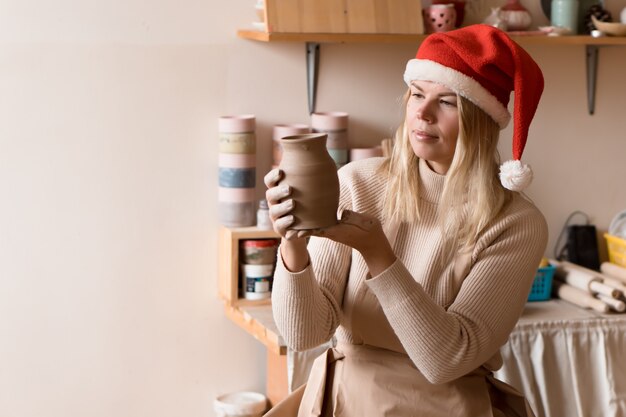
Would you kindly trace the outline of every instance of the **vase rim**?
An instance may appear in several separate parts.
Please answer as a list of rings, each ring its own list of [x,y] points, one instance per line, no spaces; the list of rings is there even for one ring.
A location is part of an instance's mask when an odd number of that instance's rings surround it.
[[[301,133],[303,134],[298,134],[286,136],[279,140],[291,143],[298,143],[308,141],[312,139],[323,138],[327,137],[327,133]]]

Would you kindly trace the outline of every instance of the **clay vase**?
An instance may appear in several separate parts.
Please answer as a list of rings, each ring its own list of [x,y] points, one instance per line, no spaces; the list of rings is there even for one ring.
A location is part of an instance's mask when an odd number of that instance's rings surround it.
[[[294,199],[295,207],[292,213],[295,218],[295,222],[289,229],[304,230],[328,227],[337,223],[337,214],[339,198],[339,183],[337,175],[335,162],[329,154],[326,147],[327,133],[310,133],[283,137],[280,141],[283,150],[283,154],[279,167],[285,174],[280,183],[289,185],[292,190],[290,198]]]

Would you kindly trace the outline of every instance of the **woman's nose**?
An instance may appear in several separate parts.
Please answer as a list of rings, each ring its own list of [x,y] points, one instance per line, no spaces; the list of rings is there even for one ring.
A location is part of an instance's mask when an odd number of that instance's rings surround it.
[[[432,110],[431,106],[428,101],[423,101],[425,102],[420,103],[417,108],[416,111],[416,115],[419,119],[424,120],[430,123],[434,121],[434,114]]]

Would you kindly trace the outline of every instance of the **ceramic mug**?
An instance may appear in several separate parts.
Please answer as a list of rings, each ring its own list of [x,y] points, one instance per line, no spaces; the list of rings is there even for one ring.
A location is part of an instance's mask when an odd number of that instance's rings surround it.
[[[456,13],[454,4],[433,4],[423,10],[423,14],[424,22],[427,33],[444,32],[452,30],[455,28],[456,18]]]

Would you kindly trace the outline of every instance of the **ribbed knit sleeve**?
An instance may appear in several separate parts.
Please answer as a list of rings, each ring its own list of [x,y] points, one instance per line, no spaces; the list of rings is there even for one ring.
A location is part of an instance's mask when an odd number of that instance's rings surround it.
[[[483,234],[474,249],[471,268],[452,303],[446,309],[434,301],[399,260],[379,275],[367,281],[367,285],[377,297],[391,325],[411,359],[428,380],[433,383],[444,383],[462,376],[484,364],[505,342],[522,312],[539,263],[545,249],[547,240],[547,226],[541,213],[519,196],[509,207],[507,211],[492,227]]]
[[[351,263],[351,248],[324,238],[311,237],[307,247],[311,261],[309,266],[299,273],[288,272],[279,253],[272,292],[272,303],[273,315],[278,328],[286,343],[292,349],[298,351],[309,349],[330,340],[341,321],[342,305]],[[353,196],[352,183],[347,181],[342,169],[339,174],[340,186],[340,194],[339,211],[353,208]]]

